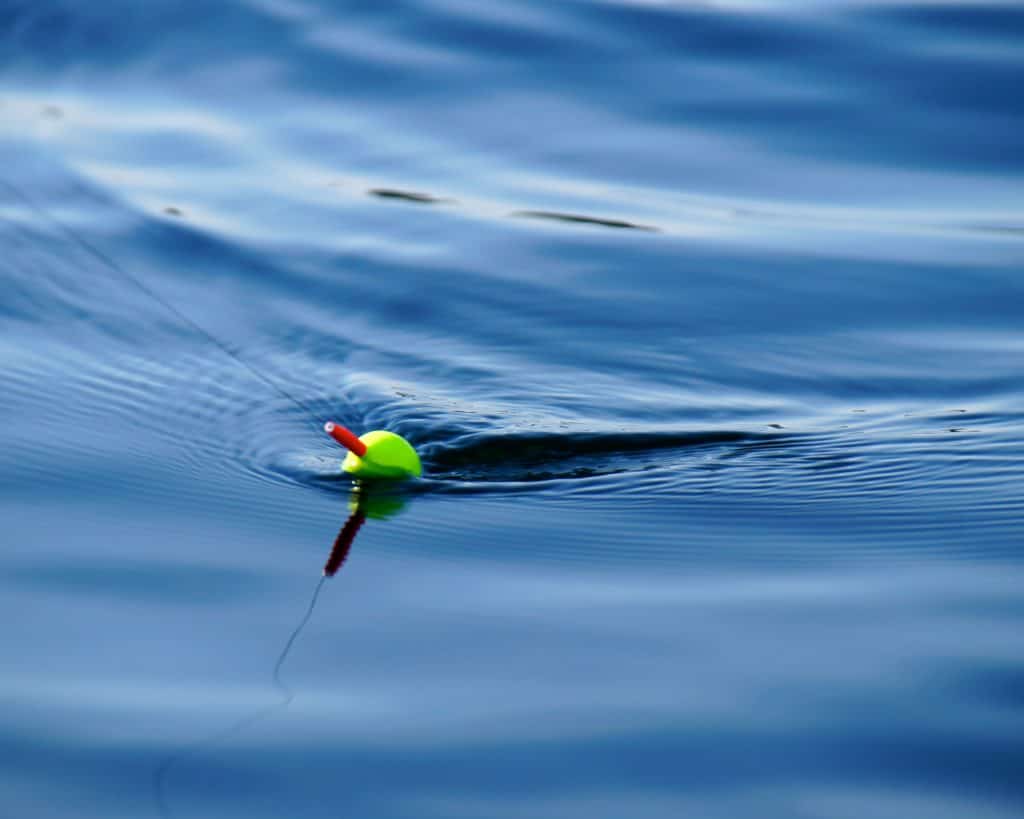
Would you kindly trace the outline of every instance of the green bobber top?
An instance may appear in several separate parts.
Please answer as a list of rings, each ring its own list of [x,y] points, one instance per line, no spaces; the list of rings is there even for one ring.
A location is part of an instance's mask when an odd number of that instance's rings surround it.
[[[403,479],[420,476],[423,472],[420,459],[413,447],[402,437],[392,432],[375,430],[358,437],[341,425],[329,421],[323,428],[334,440],[349,450],[342,464],[342,470],[356,478],[367,479]]]

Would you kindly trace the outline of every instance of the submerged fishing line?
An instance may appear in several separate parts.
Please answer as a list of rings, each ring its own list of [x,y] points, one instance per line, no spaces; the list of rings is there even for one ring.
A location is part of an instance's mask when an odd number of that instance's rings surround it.
[[[293,691],[286,685],[281,676],[282,668],[297,639],[310,620],[327,577],[323,575],[318,582],[304,614],[287,639],[276,661],[272,675],[273,684],[281,696],[280,700],[240,719],[213,735],[178,750],[167,757],[158,765],[153,774],[154,799],[161,817],[171,819],[172,815],[167,798],[168,777],[172,768],[189,758],[211,749],[265,719],[275,712],[286,709],[296,697]]]
[[[72,242],[107,268],[115,272],[186,325],[205,338],[231,359],[264,384],[306,413],[318,428],[323,422],[323,418],[306,403],[246,360],[234,349],[198,323],[127,268],[123,267],[110,256],[70,227],[55,217],[7,180],[0,178],[0,185],[44,220],[55,226]]]

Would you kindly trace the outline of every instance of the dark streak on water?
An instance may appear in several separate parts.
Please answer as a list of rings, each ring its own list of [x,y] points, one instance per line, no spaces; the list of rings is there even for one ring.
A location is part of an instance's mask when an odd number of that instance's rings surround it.
[[[632,229],[652,231],[656,228],[637,224],[623,220],[544,211],[520,211],[512,215],[528,218],[544,219],[569,223],[592,225],[603,227]]]
[[[419,204],[435,204],[447,201],[433,196],[429,194],[405,191],[386,189],[371,189],[368,193],[379,198],[399,200]]]
[[[77,3],[10,1],[0,6],[0,467],[2,674],[0,813],[6,817],[416,817],[1018,817],[1022,807],[1024,412],[1023,9],[1016,3],[832,2],[407,2],[392,4],[258,0]],[[427,474],[403,487],[352,488],[319,424],[328,419],[405,434],[421,449]]]

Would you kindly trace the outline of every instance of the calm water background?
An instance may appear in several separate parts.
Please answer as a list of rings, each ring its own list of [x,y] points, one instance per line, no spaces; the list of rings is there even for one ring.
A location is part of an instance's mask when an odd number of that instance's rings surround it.
[[[0,815],[7,817],[409,817],[1017,817],[1024,801],[1024,554],[1024,377],[1024,9],[1018,4],[856,2],[408,2],[9,0],[0,4],[0,650]],[[357,497],[337,473],[340,452],[317,428],[326,418],[407,434],[424,452],[428,476],[402,497]],[[357,504],[369,516],[339,574],[317,586],[335,535]],[[257,378],[159,300],[184,313],[272,383]]]

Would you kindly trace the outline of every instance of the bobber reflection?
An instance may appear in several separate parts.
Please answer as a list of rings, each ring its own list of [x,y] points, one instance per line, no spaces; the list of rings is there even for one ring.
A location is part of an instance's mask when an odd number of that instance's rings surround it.
[[[348,557],[357,534],[367,519],[385,520],[399,514],[408,503],[408,497],[398,493],[391,487],[365,484],[354,486],[349,497],[348,506],[350,514],[336,537],[323,571],[324,577],[333,577],[340,569]]]

